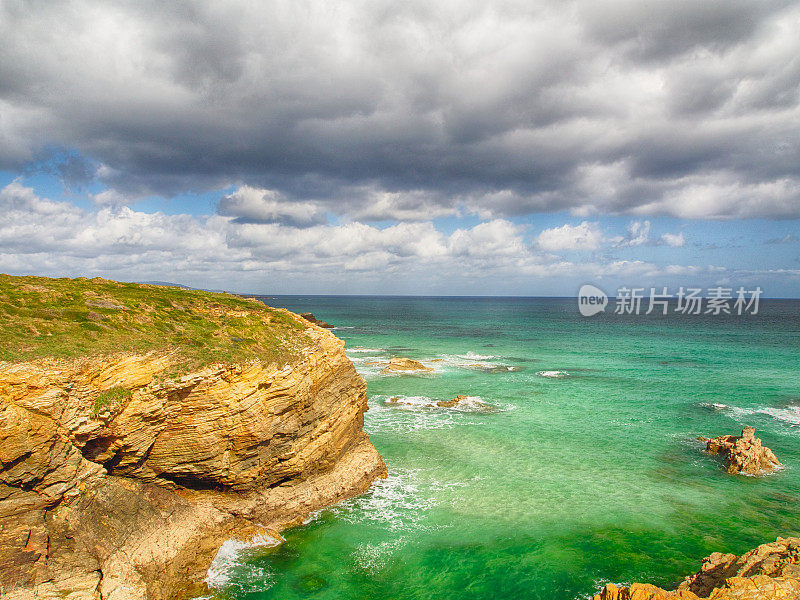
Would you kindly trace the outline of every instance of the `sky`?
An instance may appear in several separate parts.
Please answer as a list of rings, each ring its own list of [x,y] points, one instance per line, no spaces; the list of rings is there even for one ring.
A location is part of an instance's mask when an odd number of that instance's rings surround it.
[[[0,273],[103,277],[125,281],[167,281],[205,288],[268,294],[573,295],[584,282],[612,291],[622,286],[762,287],[765,297],[800,297],[800,2],[784,0],[511,0],[371,1],[337,0],[150,2],[0,0]]]

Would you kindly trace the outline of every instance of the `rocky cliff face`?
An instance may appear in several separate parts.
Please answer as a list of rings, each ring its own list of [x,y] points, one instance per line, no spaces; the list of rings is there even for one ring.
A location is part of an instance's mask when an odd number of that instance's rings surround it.
[[[800,598],[800,538],[778,538],[775,542],[762,545],[739,557],[732,554],[714,553],[705,559],[700,570],[687,578],[673,591],[667,591],[649,584],[635,583],[628,587],[619,588],[613,584],[607,584],[600,594],[594,596],[595,600],[669,600],[677,598],[689,600],[776,600]]]
[[[297,523],[314,510],[365,491],[376,477],[384,476],[387,468],[362,429],[366,401],[365,384],[343,352],[343,343],[330,333],[288,312],[287,316],[302,324],[311,342],[289,367],[252,361],[234,365],[212,365],[172,380],[163,374],[175,360],[169,353],[123,354],[77,360],[48,360],[0,365],[0,582],[3,598],[138,599],[179,598],[202,590],[204,574],[221,542],[230,537],[244,538]]]

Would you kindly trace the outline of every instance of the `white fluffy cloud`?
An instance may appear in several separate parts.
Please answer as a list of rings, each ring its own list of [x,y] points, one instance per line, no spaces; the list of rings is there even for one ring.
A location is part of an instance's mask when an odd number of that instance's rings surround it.
[[[665,233],[660,237],[660,243],[667,246],[674,247],[684,247],[686,242],[682,232],[677,234]]]
[[[319,204],[312,202],[291,201],[275,190],[260,189],[247,186],[241,186],[235,192],[222,198],[218,205],[218,213],[224,216],[235,217],[238,222],[245,223],[280,223],[298,226],[308,226],[325,222],[326,218],[325,211]]]
[[[17,180],[0,190],[0,271],[57,275],[101,275],[126,280],[165,280],[211,287],[231,287],[243,291],[270,291],[283,286],[289,290],[337,291],[473,293],[470,282],[485,281],[486,291],[501,292],[510,285],[529,286],[532,280],[563,277],[652,276],[661,267],[635,260],[593,260],[575,263],[549,253],[558,250],[594,250],[614,243],[604,237],[598,223],[587,222],[542,231],[531,245],[527,228],[499,218],[444,233],[430,221],[411,222],[382,227],[359,222],[297,226],[273,222],[243,222],[233,216],[213,215],[200,217],[136,211],[126,206],[101,205],[87,211],[65,201],[53,201],[41,197]],[[255,191],[256,207],[262,206],[263,193]]]
[[[584,221],[578,225],[566,224],[562,226],[548,229],[541,232],[536,239],[536,245],[539,249],[550,252],[569,251],[595,251],[602,248],[615,249],[634,248],[642,246],[659,246],[682,247],[686,242],[682,232],[676,233],[665,233],[655,240],[651,235],[651,222],[647,220],[634,220],[628,224],[625,235],[607,236],[597,222]]]
[[[562,226],[545,230],[540,233],[536,241],[539,248],[554,252],[566,250],[571,251],[596,250],[604,243],[605,238],[598,224],[585,221],[575,227],[568,224]]]

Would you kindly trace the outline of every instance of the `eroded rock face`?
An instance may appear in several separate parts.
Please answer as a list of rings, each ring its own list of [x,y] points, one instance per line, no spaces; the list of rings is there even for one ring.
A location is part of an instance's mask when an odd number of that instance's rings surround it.
[[[739,557],[732,554],[715,553],[705,558],[700,571],[686,578],[676,590],[668,591],[649,584],[635,583],[628,587],[618,587],[613,584],[607,584],[600,594],[595,595],[594,600],[670,600],[676,598],[688,600],[785,600],[800,598],[800,538],[778,538],[775,542],[762,545]]]
[[[720,436],[707,441],[706,449],[709,453],[722,455],[727,467],[728,473],[756,475],[770,472],[782,465],[770,449],[762,445],[761,440],[755,437],[755,429],[749,426],[742,430],[741,436]]]
[[[315,326],[306,324],[313,342],[294,365],[281,368],[256,362],[230,366],[212,366],[169,382],[159,378],[172,359],[163,355],[121,355],[73,362],[59,361],[0,365],[0,582],[6,599],[70,596],[72,600],[106,597],[113,600],[175,598],[202,591],[204,573],[221,543],[229,537],[250,538],[265,527],[278,529],[298,522],[315,510],[366,490],[376,477],[385,476],[386,467],[362,429],[367,387],[344,354],[342,341]],[[119,387],[132,391],[113,404],[97,406],[102,393]]]
[[[426,366],[420,362],[412,359],[400,357],[390,359],[388,366],[381,371],[382,373],[405,372],[431,372],[435,370]]]

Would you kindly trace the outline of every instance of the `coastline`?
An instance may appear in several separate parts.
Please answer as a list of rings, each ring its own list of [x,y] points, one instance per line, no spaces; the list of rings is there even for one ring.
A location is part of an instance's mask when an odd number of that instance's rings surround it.
[[[795,534],[785,506],[795,480],[790,408],[772,412],[755,406],[745,414],[738,399],[716,404],[694,391],[685,402],[664,402],[656,412],[644,406],[628,422],[619,418],[645,396],[612,395],[630,382],[693,384],[702,359],[686,364],[668,359],[673,346],[644,359],[634,353],[575,360],[563,339],[587,339],[557,310],[536,324],[540,327],[562,318],[553,342],[540,333],[533,342],[524,322],[496,322],[489,338],[486,316],[436,311],[435,327],[422,336],[386,311],[388,320],[365,323],[360,309],[344,315],[322,309],[348,344],[306,320],[279,310],[274,314],[306,340],[288,362],[241,361],[172,375],[176,355],[162,352],[35,360],[2,366],[2,398],[11,399],[3,414],[25,415],[35,448],[56,439],[54,456],[72,469],[54,470],[21,451],[19,463],[34,478],[0,500],[0,508],[14,510],[26,530],[3,527],[5,559],[12,550],[38,558],[18,565],[31,567],[41,586],[5,596],[21,600],[72,591],[74,598],[184,597],[204,593],[204,579],[220,544],[275,539],[281,529],[301,524],[309,513],[363,492],[384,467],[364,429],[394,467],[388,481],[362,500],[347,501],[321,518],[286,534],[286,543],[255,558],[252,566],[279,577],[261,582],[268,597],[295,598],[307,584],[365,590],[373,577],[393,593],[407,585],[416,598],[457,588],[459,578],[469,573],[481,599],[500,586],[509,598],[535,598],[546,592],[564,600],[598,589],[597,581],[655,581],[661,594],[703,554],[728,547],[740,552],[777,534]],[[738,413],[749,420],[760,418],[758,432],[788,467],[760,480],[727,474],[723,462],[707,455],[695,436],[739,431],[729,423]],[[534,559],[538,569],[572,563],[591,575],[568,588],[528,584],[520,567]],[[287,447],[254,461],[251,449],[288,441],[287,431],[265,426],[258,414],[272,423],[291,423],[304,449]],[[393,561],[430,557],[434,552],[451,557],[446,566],[418,563],[400,576]],[[576,509],[596,507],[599,512],[556,529]],[[387,363],[408,356],[408,369],[385,370]],[[693,390],[708,390],[707,372],[701,371]],[[239,598],[237,578],[248,574],[237,570],[228,594]],[[104,325],[124,309],[90,307],[110,315]],[[450,406],[459,398],[473,399],[475,406]],[[690,415],[702,428],[669,416]],[[747,511],[747,518],[731,520],[737,506]],[[590,441],[596,459],[587,464],[585,450]],[[681,523],[670,517],[676,506],[683,509]],[[479,403],[504,408],[498,411],[477,410]],[[610,390],[613,402],[592,402]],[[347,587],[354,573],[365,587]],[[128,396],[109,395],[120,387],[132,391]],[[427,314],[436,300],[420,300]],[[645,474],[631,485],[630,473]],[[17,460],[5,453],[4,467]],[[484,564],[500,564],[487,574]],[[793,379],[782,379],[790,393]]]

